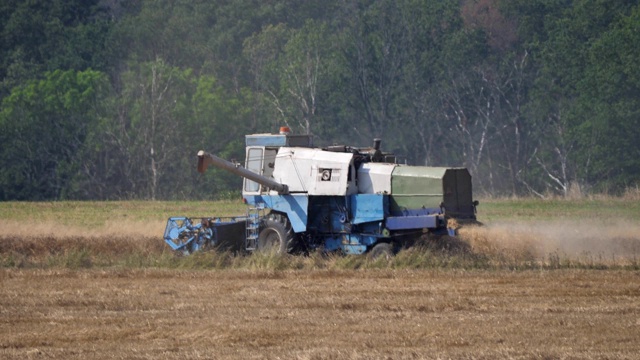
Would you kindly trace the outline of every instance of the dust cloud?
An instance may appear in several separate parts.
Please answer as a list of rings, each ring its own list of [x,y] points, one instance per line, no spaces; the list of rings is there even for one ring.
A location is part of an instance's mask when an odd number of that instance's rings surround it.
[[[482,227],[463,228],[460,232],[463,239],[470,244],[474,251],[493,256],[509,256],[520,259],[538,260],[547,258],[552,254],[563,258],[580,259],[589,259],[602,263],[618,263],[625,260],[635,262],[640,258],[640,224],[626,220],[614,221],[598,221],[594,219],[587,221],[577,221],[573,220],[537,222],[495,222]]]

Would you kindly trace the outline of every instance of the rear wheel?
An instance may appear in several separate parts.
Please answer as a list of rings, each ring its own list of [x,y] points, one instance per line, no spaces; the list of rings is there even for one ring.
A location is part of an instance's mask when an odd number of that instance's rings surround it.
[[[389,243],[378,243],[371,249],[369,253],[369,257],[373,260],[383,259],[390,260],[394,255],[393,246]]]
[[[296,236],[287,217],[281,214],[269,214],[263,222],[263,228],[260,233],[258,239],[258,245],[257,250],[266,253],[270,252],[278,254],[285,254],[293,252],[296,245]]]

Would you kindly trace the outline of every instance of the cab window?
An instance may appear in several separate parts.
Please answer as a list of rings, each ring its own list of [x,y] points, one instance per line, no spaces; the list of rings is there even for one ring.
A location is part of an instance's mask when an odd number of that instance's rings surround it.
[[[250,148],[247,153],[246,166],[247,169],[255,173],[260,174],[262,170],[263,150],[262,148]],[[245,179],[245,192],[259,192],[260,184],[257,183],[251,180]]]

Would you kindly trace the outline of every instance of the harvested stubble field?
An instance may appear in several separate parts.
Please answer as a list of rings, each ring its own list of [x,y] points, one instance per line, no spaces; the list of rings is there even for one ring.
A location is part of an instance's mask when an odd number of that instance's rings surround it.
[[[488,226],[462,231],[463,250],[444,250],[432,245],[402,252],[390,262],[338,256],[281,257],[208,253],[185,257],[169,253],[160,238],[167,215],[231,215],[243,211],[240,203],[0,203],[0,358],[5,359],[207,359],[211,358],[352,359],[386,358],[427,359],[583,359],[636,359],[640,357],[640,226],[638,201],[607,199],[576,201],[506,200],[485,201],[479,217]]]

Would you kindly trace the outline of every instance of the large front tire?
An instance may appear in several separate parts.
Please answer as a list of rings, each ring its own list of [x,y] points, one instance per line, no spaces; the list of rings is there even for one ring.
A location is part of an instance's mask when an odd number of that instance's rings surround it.
[[[263,222],[263,228],[260,233],[258,239],[258,244],[257,251],[265,253],[285,254],[293,252],[296,244],[296,236],[287,217],[280,214],[269,214]]]

